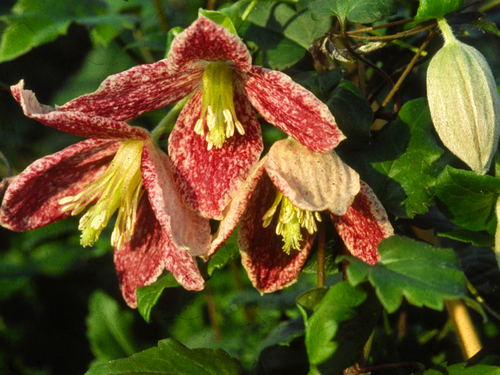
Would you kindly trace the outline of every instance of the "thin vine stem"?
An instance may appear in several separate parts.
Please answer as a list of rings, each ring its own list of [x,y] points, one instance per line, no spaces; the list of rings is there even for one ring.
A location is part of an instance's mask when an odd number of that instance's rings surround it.
[[[256,5],[257,5],[258,1],[256,0],[252,0],[252,1],[246,9],[244,13],[241,18],[242,22],[246,20]]]
[[[154,142],[157,143],[161,136],[174,121],[188,100],[190,95],[185,98],[177,102],[174,107],[170,110],[151,133],[151,136]]]
[[[168,32],[170,28],[168,20],[166,15],[163,9],[163,7],[161,3],[161,0],[153,0],[154,7],[157,13],[161,30],[165,33]]]
[[[318,240],[317,263],[317,287],[325,287],[325,239],[326,237],[324,223],[319,221],[318,226]]]

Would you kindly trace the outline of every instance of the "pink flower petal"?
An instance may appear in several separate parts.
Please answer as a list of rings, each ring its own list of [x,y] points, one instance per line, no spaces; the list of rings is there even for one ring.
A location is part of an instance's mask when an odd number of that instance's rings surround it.
[[[304,229],[302,232],[303,238],[301,251],[291,249],[289,256],[282,250],[283,244],[282,237],[276,234],[277,215],[267,228],[262,227],[262,217],[271,206],[275,198],[276,189],[270,179],[265,174],[258,184],[249,202],[248,207],[240,222],[238,234],[238,242],[242,259],[242,263],[254,287],[262,293],[271,292],[281,289],[297,281],[301,269],[310,251],[314,237],[310,235]]]
[[[345,215],[341,216],[330,214],[333,222],[340,236],[351,254],[361,259],[371,265],[375,264],[379,259],[377,247],[381,240],[392,236],[394,233],[392,226],[388,220],[387,215],[385,210],[376,196],[368,185],[361,181],[361,189],[359,193]]]
[[[234,194],[244,181],[261,154],[263,148],[260,127],[253,110],[245,98],[235,89],[234,101],[236,113],[245,130],[245,135],[241,135],[235,131],[235,134],[226,141],[221,149],[213,148],[207,151],[207,143],[204,137],[194,133],[194,127],[200,115],[202,91],[193,94],[181,113],[169,140],[169,153],[177,170],[176,182],[180,188],[187,203],[205,217],[218,220],[223,218],[222,212]]]
[[[200,60],[213,61],[221,60],[232,61],[238,69],[245,72],[251,70],[251,58],[247,48],[237,35],[232,34],[224,27],[216,24],[212,21],[201,15],[191,26],[177,36],[173,41],[167,57],[169,68],[175,71],[181,71],[186,66]]]
[[[270,149],[265,167],[269,176],[278,189],[297,207],[309,211],[321,211],[328,210],[338,215],[343,215],[347,210],[360,190],[359,175],[342,161],[333,151],[326,154],[322,154],[312,151],[291,139],[277,141]]]
[[[287,76],[281,72],[265,69],[254,65],[248,74],[241,74],[241,86],[251,103],[264,119],[279,128],[311,150],[319,152],[327,152],[336,147],[345,137],[337,126],[334,118],[327,106],[314,96],[311,92],[294,82]]]
[[[138,287],[149,285],[155,282],[165,268],[171,271],[181,285],[190,290],[203,290],[203,280],[193,259],[186,251],[176,249],[169,239],[167,234],[163,231],[145,195],[140,202],[136,222],[135,232],[130,242],[125,242],[121,250],[114,250],[115,265],[121,290],[127,304],[133,308],[137,307],[136,291]]]
[[[199,216],[184,204],[180,195],[176,188],[173,178],[173,167],[167,155],[165,154],[150,142],[145,142],[143,150],[142,161],[142,171],[143,183],[147,191],[154,212],[164,232],[168,234],[175,246],[181,251],[188,251],[192,255],[203,255],[208,251],[211,239],[209,221]]]
[[[204,258],[208,258],[212,255],[225,243],[232,233],[246,209],[249,200],[259,181],[265,173],[264,164],[266,157],[264,157],[257,165],[251,173],[243,185],[238,191],[222,213],[223,218],[219,224],[218,231],[214,234],[210,249]]]
[[[102,117],[94,117],[88,114],[81,112],[56,110],[49,106],[40,104],[32,91],[23,89],[25,81],[21,80],[17,85],[11,87],[12,94],[22,107],[25,115],[53,128],[79,136],[86,137],[104,139],[149,139],[149,133],[144,129],[137,127],[133,127],[125,123]]]
[[[121,143],[113,140],[103,140],[89,139],[69,147],[55,154],[45,157],[34,162],[11,183],[5,195],[0,213],[0,224],[8,229],[16,231],[25,231],[35,229],[65,218],[70,215],[70,212],[62,212],[59,200],[66,197],[75,195],[80,192],[85,185],[91,183],[104,173]]]
[[[201,84],[204,67],[194,64],[175,72],[168,68],[167,60],[162,60],[153,64],[147,64],[136,66],[126,71],[108,77],[94,93],[88,94],[75,99],[58,108],[63,111],[83,112],[89,116],[100,116],[116,120],[127,121],[133,119],[141,114],[173,103],[187,96]]]

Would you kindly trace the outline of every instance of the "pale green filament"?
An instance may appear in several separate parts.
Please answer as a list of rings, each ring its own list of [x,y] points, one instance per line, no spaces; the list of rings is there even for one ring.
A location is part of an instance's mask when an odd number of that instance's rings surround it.
[[[137,207],[144,191],[140,167],[143,145],[143,141],[131,140],[123,142],[109,166],[102,176],[93,182],[85,186],[79,194],[61,199],[58,204],[63,205],[62,212],[71,211],[71,215],[77,215],[88,206],[97,200],[80,219],[79,228],[82,232],[81,243],[84,247],[93,245],[116,210],[119,211],[111,238],[111,245],[120,250],[125,241],[130,241],[134,231]]]
[[[208,128],[208,132],[206,136],[207,145],[207,149],[210,150],[214,147],[221,149],[226,139],[234,135],[235,128],[241,135],[245,134],[244,128],[237,118],[234,106],[234,101],[233,97],[234,93],[233,74],[231,67],[225,62],[218,61],[209,64],[203,74],[202,110],[201,115],[196,124],[194,130],[199,135],[205,135],[205,131],[203,121],[206,117],[206,123]]]
[[[270,209],[265,214],[262,219],[264,228],[268,227],[271,222],[279,204],[281,203],[281,205],[278,222],[276,228],[276,234],[282,236],[284,243],[283,249],[288,255],[291,248],[298,250],[300,250],[300,243],[302,240],[301,228],[305,228],[311,235],[317,231],[316,220],[321,223],[321,218],[320,213],[303,210],[296,207],[285,197],[278,191],[275,199]]]

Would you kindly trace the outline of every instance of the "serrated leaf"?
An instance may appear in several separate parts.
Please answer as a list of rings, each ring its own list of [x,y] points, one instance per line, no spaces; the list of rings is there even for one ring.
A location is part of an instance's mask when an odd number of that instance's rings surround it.
[[[343,374],[344,369],[356,363],[362,355],[363,348],[376,323],[381,307],[374,294],[366,291],[360,286],[354,287],[347,282],[340,282],[328,290],[317,309],[306,323],[306,335],[305,340],[309,361],[313,368],[323,363],[330,374]]]
[[[234,375],[241,374],[242,370],[241,365],[236,359],[230,358],[228,354],[221,349],[215,351],[207,349],[189,349],[173,339],[160,340],[157,347],[148,349],[127,358],[117,360],[91,368],[85,375],[139,374],[148,375]]]
[[[95,357],[94,365],[100,363],[132,355],[136,350],[132,334],[133,314],[129,311],[121,311],[117,302],[102,291],[98,290],[92,294],[89,300],[89,314],[86,319],[87,331],[87,336],[90,343],[91,350]]]
[[[326,17],[334,15],[339,19],[341,23],[345,23],[346,19],[352,22],[371,23],[392,15],[396,14],[397,9],[391,0],[320,0],[314,2],[309,5],[309,9],[311,10],[313,19],[322,19]]]
[[[500,195],[500,178],[484,175],[480,176],[471,171],[460,170],[447,166],[437,180],[435,191],[437,196],[441,202],[439,206],[444,215],[452,222],[469,230],[474,231],[487,230],[492,236],[495,232],[497,220],[495,213],[495,207],[497,200]]]
[[[420,0],[420,4],[415,17],[414,20],[417,23],[426,21],[430,19],[436,18],[440,18],[464,6],[466,0]]]
[[[369,145],[371,127],[373,120],[373,112],[369,103],[357,86],[351,82],[343,79],[337,87],[336,87],[327,103],[326,103],[334,116],[339,127],[347,138],[342,144],[345,148],[347,144],[351,148],[359,148]]]
[[[434,203],[434,195],[432,189],[440,172],[444,167],[444,163],[438,160],[444,151],[438,147],[432,134],[432,124],[429,109],[424,99],[416,99],[406,103],[401,109],[397,120],[383,128],[372,141],[371,146],[364,151],[341,155],[344,161],[356,170],[364,181],[371,187],[386,209],[397,216],[405,218],[411,218],[416,214],[428,212],[427,206]]]
[[[165,288],[169,288],[176,287],[180,285],[174,277],[170,273],[158,279],[155,283],[145,286],[137,288],[136,294],[137,296],[138,310],[141,315],[146,322],[150,323],[150,317],[151,311],[158,301],[162,293]]]
[[[467,367],[467,363],[463,363],[455,364],[448,367],[446,363],[441,365],[435,366],[431,369],[425,371],[424,375],[500,375],[500,367],[496,366],[482,365],[478,365]]]
[[[349,259],[350,264],[347,268],[348,279],[353,285],[357,285],[367,278],[375,289],[379,299],[388,312],[392,313],[398,309],[404,296],[412,304],[419,306],[425,306],[438,310],[442,310],[445,299],[464,299],[469,301],[465,277],[461,269],[457,258],[451,249],[441,249],[422,242],[418,242],[408,238],[399,236],[394,236],[382,240],[378,247],[380,258],[379,262],[372,267],[356,258],[342,256],[343,259]]]

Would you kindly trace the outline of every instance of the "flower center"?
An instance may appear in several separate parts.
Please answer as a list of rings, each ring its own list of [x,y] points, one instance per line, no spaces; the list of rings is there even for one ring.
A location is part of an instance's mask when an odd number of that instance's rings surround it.
[[[93,245],[113,214],[118,208],[118,214],[111,238],[111,244],[119,251],[125,241],[130,241],[134,231],[135,222],[138,203],[144,192],[140,167],[143,144],[143,141],[129,140],[123,142],[109,166],[102,176],[93,182],[85,186],[83,190],[76,195],[63,198],[59,202],[64,212],[71,210],[71,215],[76,215],[84,210],[88,206],[97,200],[80,219],[79,228],[82,232],[81,237],[81,243],[84,247]]]
[[[203,74],[202,108],[200,117],[196,123],[194,130],[196,133],[203,136],[205,133],[204,121],[205,117],[208,130],[206,141],[208,142],[207,149],[210,150],[214,147],[221,149],[226,139],[233,136],[235,128],[242,135],[246,134],[242,125],[237,119],[233,101],[234,90],[232,69],[226,62],[218,61],[209,64]]]
[[[321,223],[321,218],[320,213],[303,210],[294,206],[291,202],[278,191],[275,200],[270,208],[265,214],[262,219],[264,228],[268,227],[271,222],[279,204],[281,203],[278,223],[276,227],[276,234],[282,236],[284,243],[283,250],[288,254],[290,254],[290,249],[293,248],[300,251],[300,242],[302,239],[301,228],[306,228],[306,229],[310,235],[317,231],[316,220]]]

